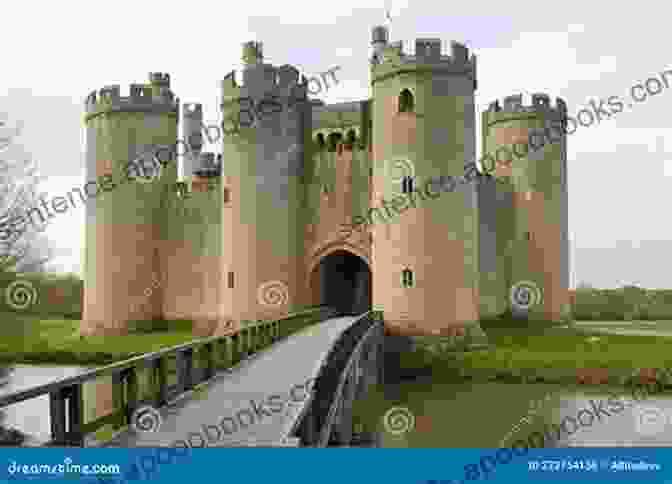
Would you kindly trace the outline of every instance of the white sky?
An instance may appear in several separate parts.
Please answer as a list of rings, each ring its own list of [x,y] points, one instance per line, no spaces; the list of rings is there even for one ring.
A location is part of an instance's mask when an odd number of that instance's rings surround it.
[[[250,40],[263,41],[265,61],[278,65],[290,63],[308,76],[339,65],[339,84],[321,97],[326,103],[365,99],[370,95],[368,62],[371,27],[384,22],[385,1],[295,2],[189,2],[189,12],[182,11],[180,3],[75,1],[51,3],[26,0],[3,5],[3,38],[0,110],[24,121],[24,133],[19,140],[40,164],[41,172],[50,178],[44,187],[52,197],[83,184],[83,100],[90,91],[111,84],[121,84],[123,93],[130,83],[146,82],[148,71],[170,72],[172,89],[183,102],[203,102],[205,122],[217,121],[218,81],[240,65],[241,43]],[[445,51],[451,39],[466,43],[478,56],[477,125],[480,133],[480,113],[491,101],[511,94],[541,92],[565,98],[572,115],[592,100],[617,95],[626,100],[631,86],[672,67],[661,55],[668,45],[670,8],[661,2],[619,5],[609,2],[447,2],[416,0],[407,3],[392,2],[391,41],[403,40],[405,51],[412,54],[415,37],[442,37]],[[669,213],[672,183],[672,132],[666,111],[672,94],[667,90],[599,124],[582,128],[569,137],[569,211],[573,284],[582,280],[604,288],[633,283],[647,287],[672,287],[672,277],[664,264],[670,261],[672,225]],[[47,232],[60,250],[54,268],[80,273],[82,260],[84,207],[55,216]]]

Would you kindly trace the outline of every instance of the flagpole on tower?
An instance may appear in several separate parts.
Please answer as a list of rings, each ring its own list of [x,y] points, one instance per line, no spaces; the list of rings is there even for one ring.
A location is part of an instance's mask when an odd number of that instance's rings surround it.
[[[390,0],[386,1],[385,12],[385,26],[389,33],[392,21],[391,12],[391,3]]]

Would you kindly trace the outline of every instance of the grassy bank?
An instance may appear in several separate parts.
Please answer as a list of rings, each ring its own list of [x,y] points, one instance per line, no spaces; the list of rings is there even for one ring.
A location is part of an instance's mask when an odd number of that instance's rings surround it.
[[[151,329],[145,325],[137,325],[136,331],[124,336],[92,336],[80,338],[78,332],[80,321],[68,319],[41,319],[31,315],[23,315],[15,313],[0,313],[0,362],[9,363],[78,365],[104,365],[161,349],[177,345],[198,339],[193,333],[191,320],[159,321]],[[282,325],[283,334],[291,333],[316,322],[318,313],[308,313],[291,316]]]
[[[672,290],[654,290],[630,286],[614,289],[598,289],[584,286],[570,292],[572,311],[575,320],[609,321],[621,321],[644,320],[648,321],[663,320],[672,320]]]
[[[79,338],[78,333],[80,321],[67,319],[37,319],[31,315],[0,314],[0,361],[7,363],[56,364],[73,365],[97,365],[110,363],[162,348],[177,345],[194,339],[190,321],[175,321],[171,330],[133,334],[125,336],[106,336]]]
[[[434,377],[453,379],[503,380],[517,382],[578,383],[590,384],[605,383],[622,385],[633,381],[654,378],[656,369],[672,368],[672,337],[607,335],[576,327],[524,326],[512,321],[513,324],[483,325],[490,344],[489,348],[473,351],[447,351],[438,344],[423,344],[402,359],[402,365],[407,369],[430,370]],[[662,378],[666,384],[672,384],[669,375]]]

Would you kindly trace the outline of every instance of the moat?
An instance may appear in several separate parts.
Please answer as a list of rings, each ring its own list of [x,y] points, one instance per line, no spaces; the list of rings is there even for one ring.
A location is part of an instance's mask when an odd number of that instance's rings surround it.
[[[378,440],[381,447],[497,447],[511,444],[515,439],[526,439],[535,430],[543,431],[545,424],[558,424],[566,417],[576,417],[582,410],[591,408],[590,400],[605,400],[618,388],[604,387],[570,386],[558,384],[530,384],[487,382],[417,381],[386,385],[384,404],[371,411],[378,414],[378,426],[388,408],[405,407],[413,413],[414,427],[405,433],[395,434],[381,430]],[[557,444],[562,447],[583,446],[672,446],[672,399],[669,394],[654,395],[634,406],[618,413],[605,410],[609,415],[597,420],[589,427],[582,427],[570,437],[561,439]],[[45,396],[2,409],[0,424],[7,428],[15,428],[41,441],[49,439],[50,423],[48,412],[48,398]],[[9,376],[8,382],[0,388],[0,395],[39,384],[77,374],[85,368],[69,367],[17,365]],[[531,402],[538,402],[536,415],[532,416],[530,423],[521,422],[521,418],[531,415],[530,408]],[[623,396],[629,396],[628,390],[621,390]]]
[[[595,387],[537,383],[531,384],[468,381],[439,383],[413,382],[385,386],[385,398],[390,407],[406,407],[413,415],[413,429],[397,434],[382,430],[380,440],[382,447],[509,447],[518,439],[526,440],[535,431],[543,432],[548,425],[559,424],[567,417],[574,418],[583,410],[592,408],[591,401],[605,400],[614,393],[630,399],[632,394],[626,389],[604,386]],[[580,427],[575,432],[570,425],[571,438],[564,434],[556,446],[560,447],[607,446],[631,447],[672,445],[672,395],[668,394],[654,395],[618,412],[610,411],[608,406],[604,407],[600,419],[595,418],[590,426]],[[529,422],[521,421],[529,415]],[[530,411],[533,405],[536,411]]]

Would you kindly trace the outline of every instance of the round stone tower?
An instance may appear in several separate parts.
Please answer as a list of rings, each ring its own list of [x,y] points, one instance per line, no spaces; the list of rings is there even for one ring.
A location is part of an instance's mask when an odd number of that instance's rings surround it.
[[[507,306],[515,317],[556,321],[565,320],[569,314],[569,259],[567,174],[566,103],[558,97],[553,107],[547,94],[532,94],[530,104],[524,104],[522,95],[507,96],[502,103],[495,101],[483,115],[483,153],[496,159],[494,174],[498,191],[509,193],[500,199],[499,222],[497,228],[498,246],[503,250],[499,252],[500,261],[498,274],[502,292],[507,296]]]
[[[465,162],[474,159],[476,145],[474,92],[476,88],[476,59],[464,45],[453,42],[451,55],[441,55],[441,39],[416,39],[414,56],[403,54],[401,42],[389,44],[385,27],[375,27],[373,31],[371,69],[373,116],[373,182],[371,206],[388,213],[385,222],[373,224],[372,264],[373,268],[373,308],[383,310],[388,335],[418,336],[463,334],[465,327],[478,324],[478,225],[476,179],[454,184],[454,190],[445,190],[429,182],[431,177],[465,176]]]
[[[153,319],[161,317],[160,228],[163,218],[160,210],[161,198],[167,191],[166,185],[176,182],[176,162],[160,164],[154,157],[158,145],[174,146],[176,142],[179,100],[174,99],[168,74],[150,72],[148,84],[131,84],[129,97],[121,97],[118,84],[91,93],[86,99],[86,209],[87,213],[84,304],[81,330],[83,334],[124,334],[128,321]],[[158,156],[166,163],[166,150]]]
[[[223,285],[221,315],[234,321],[278,318],[290,311],[301,298],[300,291],[304,284],[302,268],[304,223],[300,178],[303,168],[304,139],[310,139],[310,108],[306,100],[306,82],[299,81],[299,72],[292,66],[275,67],[264,63],[261,43],[249,42],[243,45],[243,86],[237,85],[234,71],[222,81],[222,129],[224,133],[222,153],[222,271]]]

